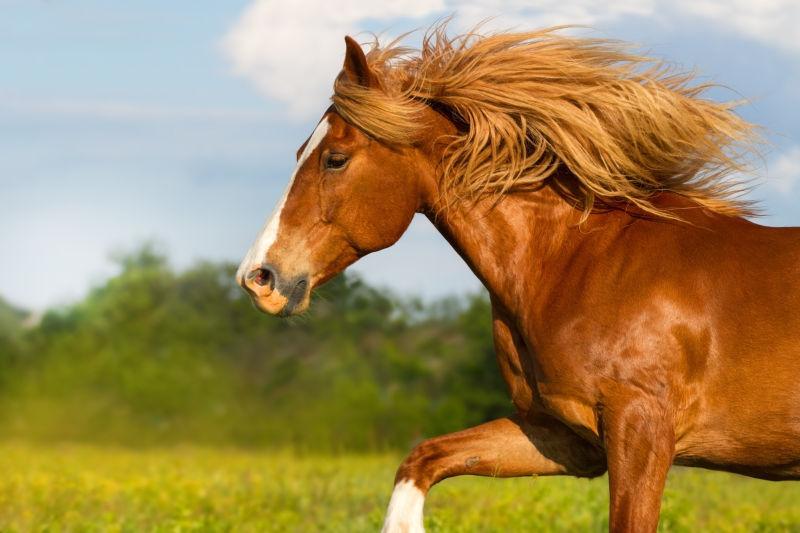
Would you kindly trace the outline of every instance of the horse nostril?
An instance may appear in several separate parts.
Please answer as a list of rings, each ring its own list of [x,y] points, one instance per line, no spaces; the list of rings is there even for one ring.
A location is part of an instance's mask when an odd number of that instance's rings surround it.
[[[272,269],[265,267],[260,267],[262,268],[255,269],[248,274],[248,279],[252,280],[256,285],[263,287],[268,285],[270,290],[274,290],[275,284],[275,275]]]

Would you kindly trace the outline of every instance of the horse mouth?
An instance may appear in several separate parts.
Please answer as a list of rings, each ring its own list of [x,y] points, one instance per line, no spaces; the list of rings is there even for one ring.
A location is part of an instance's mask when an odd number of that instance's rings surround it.
[[[294,314],[298,314],[307,308],[307,291],[309,282],[307,278],[303,278],[296,282],[292,288],[285,306],[278,314],[279,316],[284,317],[290,316]]]

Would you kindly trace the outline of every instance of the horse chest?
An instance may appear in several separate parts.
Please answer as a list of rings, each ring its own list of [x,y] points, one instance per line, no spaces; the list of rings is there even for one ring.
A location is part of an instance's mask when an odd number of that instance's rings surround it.
[[[557,357],[543,357],[527,347],[529,345],[523,337],[515,333],[506,337],[496,330],[497,359],[502,374],[507,384],[513,403],[519,412],[531,416],[541,413],[552,415],[566,423],[585,436],[598,438],[597,415],[596,411],[597,401],[591,392],[596,388],[590,385],[593,376],[572,361],[562,360],[560,365]]]
[[[579,433],[599,439],[598,407],[600,403],[594,376],[581,367],[570,362],[560,365],[541,364],[538,360],[536,365],[537,371],[533,385],[537,402],[536,408],[542,410],[566,423]]]

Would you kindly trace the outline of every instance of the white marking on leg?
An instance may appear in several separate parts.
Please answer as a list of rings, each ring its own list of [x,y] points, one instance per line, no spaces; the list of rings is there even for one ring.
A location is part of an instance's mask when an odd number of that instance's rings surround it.
[[[388,508],[386,518],[381,533],[424,533],[423,518],[423,511],[425,496],[421,490],[417,488],[412,480],[403,480],[395,485]]]
[[[268,220],[265,224],[256,240],[247,253],[236,272],[237,279],[241,281],[245,275],[253,269],[258,268],[265,259],[271,247],[277,238],[279,231],[281,214],[298,172],[311,154],[325,137],[329,128],[329,123],[326,116],[318,125],[312,134],[302,153],[292,174],[283,196],[274,209]]]

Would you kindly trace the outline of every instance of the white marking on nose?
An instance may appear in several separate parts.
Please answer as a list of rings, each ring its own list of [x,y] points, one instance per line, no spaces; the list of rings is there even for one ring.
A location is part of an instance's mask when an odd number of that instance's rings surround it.
[[[318,125],[314,131],[299,158],[283,196],[274,209],[272,214],[262,229],[258,237],[247,253],[237,272],[237,279],[241,282],[248,273],[254,269],[259,268],[277,238],[279,231],[281,213],[284,207],[298,171],[321,142],[329,130],[329,123],[326,116]]]
[[[400,482],[395,485],[388,508],[386,518],[381,533],[424,533],[423,518],[423,511],[425,496],[421,490],[417,488],[412,480],[407,479]]]

